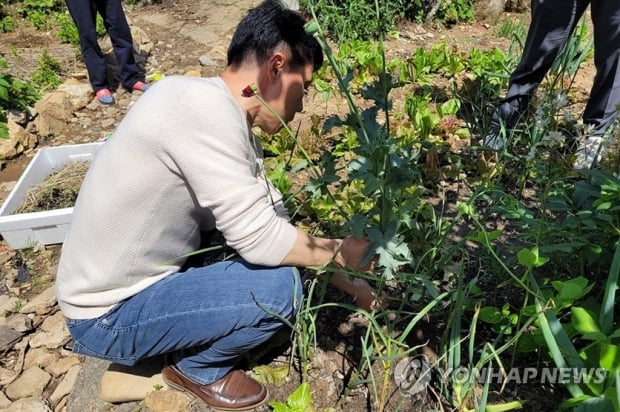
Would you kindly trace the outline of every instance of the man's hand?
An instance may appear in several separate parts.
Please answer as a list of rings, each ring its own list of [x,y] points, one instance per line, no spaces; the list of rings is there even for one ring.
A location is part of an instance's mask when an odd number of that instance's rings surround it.
[[[387,308],[388,304],[388,298],[387,294],[383,293],[380,299],[377,299],[376,291],[363,279],[357,278],[352,280],[353,288],[353,295],[354,301],[358,307],[367,311],[370,312],[374,310],[383,309]]]
[[[341,243],[336,262],[343,267],[347,268],[347,267],[360,272],[368,272],[373,270],[375,258],[362,267],[361,263],[367,251],[370,243],[367,239],[363,239],[351,237],[347,237]]]
[[[380,299],[377,299],[376,291],[370,286],[366,280],[359,278],[351,278],[345,273],[338,272],[333,274],[330,279],[330,283],[346,293],[352,296],[357,306],[369,312],[378,309],[383,309],[387,308],[387,294],[383,293]]]

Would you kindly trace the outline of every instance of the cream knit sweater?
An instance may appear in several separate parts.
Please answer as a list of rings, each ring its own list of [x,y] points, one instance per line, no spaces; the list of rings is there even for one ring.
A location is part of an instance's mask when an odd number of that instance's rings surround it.
[[[57,297],[63,313],[69,318],[81,319],[98,317],[120,302],[170,274],[177,272],[185,260],[180,257],[195,250],[199,246],[200,232],[216,228],[222,232],[228,243],[248,262],[276,267],[293,247],[297,234],[295,227],[289,223],[279,192],[266,181],[262,167],[262,149],[250,129],[245,116],[223,80],[173,76],[159,81],[139,99],[95,157],[85,179],[76,203],[68,236],[63,246],[56,282]]]

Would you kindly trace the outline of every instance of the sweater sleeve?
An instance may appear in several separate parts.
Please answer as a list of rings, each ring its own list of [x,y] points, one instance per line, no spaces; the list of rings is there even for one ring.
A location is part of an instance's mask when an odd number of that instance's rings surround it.
[[[262,155],[254,146],[253,137],[245,115],[223,83],[219,87],[205,81],[205,87],[187,87],[181,95],[185,108],[183,130],[185,134],[182,142],[165,142],[169,156],[186,180],[188,187],[201,209],[208,209],[215,219],[216,226],[223,234],[228,244],[250,263],[271,266],[279,265],[292,248],[296,240],[297,232],[286,216],[279,213],[277,205],[282,196],[267,180],[262,165]]]

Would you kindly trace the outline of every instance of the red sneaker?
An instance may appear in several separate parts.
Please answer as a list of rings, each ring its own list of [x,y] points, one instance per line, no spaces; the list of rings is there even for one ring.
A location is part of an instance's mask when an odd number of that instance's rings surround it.
[[[148,90],[150,86],[141,81],[138,81],[132,85],[132,90],[136,91],[140,91],[144,92]]]
[[[96,96],[99,102],[103,104],[110,105],[115,103],[114,97],[112,95],[109,89],[105,88],[101,89],[96,92]]]

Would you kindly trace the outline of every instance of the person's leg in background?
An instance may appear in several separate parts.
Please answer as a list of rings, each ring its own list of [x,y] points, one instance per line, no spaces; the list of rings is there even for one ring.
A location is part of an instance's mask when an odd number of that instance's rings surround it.
[[[617,115],[617,107],[620,103],[620,1],[591,0],[591,9],[594,32],[594,58],[596,73],[590,95],[583,116],[584,124],[592,126],[590,134],[576,152],[575,168],[588,168],[603,158],[606,153],[604,142],[605,134],[614,123]]]
[[[107,75],[107,65],[105,56],[98,43],[96,28],[96,19],[97,9],[92,0],[65,0],[67,7],[76,27],[78,32],[82,56],[88,73],[88,77],[93,90],[101,102],[105,104],[110,104],[114,102],[109,90]],[[102,95],[107,97],[102,100]]]
[[[493,115],[491,132],[482,143],[495,149],[501,149],[504,144],[503,138],[498,135],[503,125],[507,130],[515,127],[519,119],[527,109],[532,96],[552,65],[556,57],[564,46],[579,20],[588,6],[589,0],[532,0],[531,13],[531,21],[520,62],[511,75],[506,96],[500,102]]]
[[[107,32],[110,37],[118,66],[120,80],[123,87],[128,90],[138,90],[145,91],[147,87],[134,87],[138,82],[145,86],[143,82],[143,75],[135,60],[132,35],[123,9],[121,0],[94,0],[98,11],[103,18],[104,24]]]

